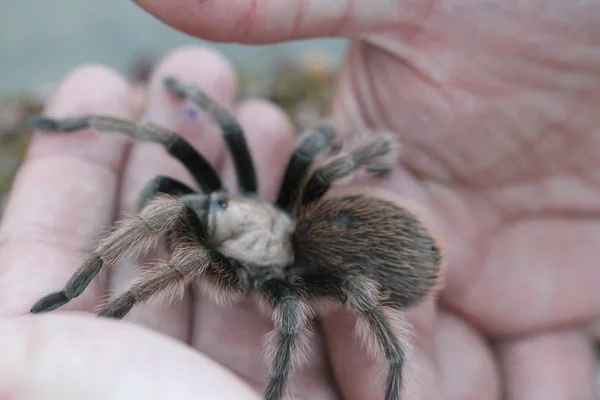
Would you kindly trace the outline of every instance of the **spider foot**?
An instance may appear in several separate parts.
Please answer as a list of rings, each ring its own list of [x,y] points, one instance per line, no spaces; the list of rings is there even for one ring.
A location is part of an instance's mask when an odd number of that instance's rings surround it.
[[[175,78],[171,76],[166,76],[163,80],[164,85],[171,94],[180,99],[184,99],[187,95],[187,91],[186,91],[184,86]]]
[[[89,121],[85,118],[68,118],[60,119],[41,116],[32,116],[28,118],[28,123],[31,127],[43,130],[52,131],[61,131],[66,132],[78,130],[88,127]]]
[[[43,297],[39,301],[35,303],[31,309],[31,313],[38,313],[51,311],[56,309],[64,305],[70,301],[70,300],[66,295],[64,291],[56,292]]]
[[[97,312],[97,317],[104,317],[108,318],[121,319],[125,317],[133,307],[136,302],[136,298],[130,293],[125,293],[113,301],[102,306]]]

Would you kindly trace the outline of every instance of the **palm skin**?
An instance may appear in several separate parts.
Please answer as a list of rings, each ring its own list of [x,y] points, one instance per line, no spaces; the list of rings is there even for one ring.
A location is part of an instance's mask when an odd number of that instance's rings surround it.
[[[599,297],[593,287],[600,274],[594,254],[599,240],[595,220],[600,207],[598,150],[600,117],[597,111],[600,100],[600,27],[596,22],[600,14],[600,5],[587,3],[569,4],[556,1],[536,4],[488,4],[430,10],[423,26],[370,36],[368,41],[352,43],[344,69],[344,77],[333,109],[337,120],[350,126],[365,124],[399,132],[404,148],[403,169],[438,216],[450,245],[449,268],[443,300],[482,330],[493,335],[522,334],[532,330],[589,321],[597,315]]]
[[[363,125],[397,131],[403,145],[401,166],[381,183],[427,206],[446,238],[448,264],[439,308],[427,303],[410,314],[416,332],[411,391],[418,386],[423,399],[498,399],[504,391],[509,399],[594,399],[593,357],[583,327],[598,315],[600,300],[594,287],[600,272],[596,265],[598,192],[596,181],[600,94],[600,5],[590,2],[493,1],[383,2],[357,1],[329,3],[305,1],[292,8],[289,1],[253,2],[201,2],[138,0],[140,6],[179,29],[210,39],[227,41],[266,42],[332,34],[362,36],[362,40],[351,42],[331,115],[340,125],[355,129]],[[144,329],[85,318],[66,321],[64,314],[19,318],[40,295],[61,286],[80,260],[77,251],[90,247],[102,228],[111,223],[115,211],[130,211],[140,185],[158,171],[185,179],[183,171],[165,159],[155,164],[158,150],[136,145],[124,164],[124,145],[116,138],[99,139],[85,134],[69,138],[37,137],[15,187],[0,233],[2,307],[3,349],[31,350],[20,342],[35,342],[47,357],[58,354],[60,340],[77,340],[73,331],[104,348],[128,348],[132,342],[147,344],[148,353],[132,352],[131,367],[153,364],[177,365],[176,372],[143,383],[146,391],[177,382],[182,398],[192,398],[191,388],[207,396],[222,390],[222,398],[261,398],[241,385],[242,380],[259,389],[264,372],[260,354],[260,336],[270,330],[269,323],[258,319],[249,304],[222,310],[203,300],[187,298],[182,305],[140,309],[127,318],[194,346],[202,356],[180,348],[167,364],[164,359],[174,344],[162,337],[150,339]],[[339,313],[322,321],[322,334],[316,334],[312,357],[299,385],[307,385],[295,398],[381,400],[380,385],[374,386],[371,364],[349,332],[354,322],[352,315]],[[280,112],[262,103],[263,119],[247,109],[243,120],[262,166],[262,182],[275,182],[283,159],[275,159],[275,149],[291,148],[290,126]],[[166,72],[198,81],[231,105],[235,85],[220,72],[224,66],[208,67],[215,59],[204,51],[185,50],[171,56],[156,75]],[[122,112],[104,100],[81,102],[83,80],[110,99],[121,99],[126,91],[113,75],[89,71],[65,82],[79,80],[79,89],[63,89],[51,112],[107,111]],[[73,398],[94,390],[92,383],[83,382],[99,354],[83,349],[72,356],[75,360],[56,373]],[[40,357],[18,369],[3,361],[4,392],[10,393],[24,377],[31,388],[47,388],[48,382],[36,377],[45,364]],[[154,90],[147,116],[182,130],[189,137],[207,129],[194,124],[178,126],[167,111],[178,109]],[[125,268],[115,271],[107,283],[95,286],[72,308],[87,311],[99,302],[107,289],[121,290],[129,275]],[[79,184],[67,184],[64,174],[74,166],[54,164],[48,176],[49,156],[65,150],[73,158],[93,160],[77,177]],[[32,202],[61,187],[70,205]],[[85,180],[112,185],[100,194],[89,187],[86,193],[75,190]],[[101,368],[96,383],[123,390],[111,380],[110,368]],[[212,151],[204,135],[194,143],[219,160],[222,148]],[[122,172],[123,193],[105,172],[111,168]],[[236,373],[238,378],[206,360],[210,357]],[[124,365],[122,352],[105,365]],[[223,173],[232,177],[230,162],[223,160]],[[51,228],[62,233],[50,236],[50,250],[47,235]],[[267,186],[265,196],[272,196],[275,189]],[[86,205],[100,211],[91,216]],[[79,367],[81,379],[72,379]]]
[[[536,10],[532,1],[530,7],[503,5],[492,9],[467,7],[443,14],[432,10],[422,31],[411,34],[407,44],[402,30],[372,38],[370,43],[356,43],[350,52],[346,68],[346,78],[339,96],[352,96],[363,109],[339,108],[340,122],[357,114],[364,123],[398,131],[405,147],[403,167],[421,187],[432,209],[438,212],[451,248],[444,301],[486,332],[495,335],[522,334],[532,330],[588,321],[598,314],[598,298],[592,286],[600,273],[594,253],[599,240],[595,218],[599,209],[597,145],[600,141],[598,107],[600,103],[600,56],[600,26],[595,22],[600,14],[600,5],[572,5],[560,2],[546,2]],[[393,54],[377,46],[395,41],[407,47]],[[514,24],[522,19],[524,26]]]
[[[595,22],[600,16],[599,4],[552,2],[484,2],[462,5],[437,2],[417,27],[395,29],[351,44],[332,115],[350,127],[362,124],[398,131],[404,146],[402,179],[389,183],[398,190],[417,197],[435,211],[448,243],[448,268],[441,304],[490,339],[499,341],[500,367],[506,375],[509,398],[593,398],[591,353],[584,333],[575,333],[598,316],[600,299],[595,288],[600,276],[596,250],[600,242],[600,225],[597,221],[600,201],[598,153],[600,117],[596,111],[600,103],[600,26]],[[576,379],[544,384],[543,378],[551,373],[579,372]],[[531,383],[539,379],[536,389],[524,389],[523,374],[532,372]],[[515,354],[531,349],[531,358],[525,363]],[[572,364],[559,361],[566,351]],[[585,378],[587,389],[580,386]]]

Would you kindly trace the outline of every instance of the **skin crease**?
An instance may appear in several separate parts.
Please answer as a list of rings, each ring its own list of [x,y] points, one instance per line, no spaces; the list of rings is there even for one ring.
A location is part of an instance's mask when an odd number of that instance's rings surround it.
[[[441,305],[455,322],[438,318],[431,302],[409,313],[415,330],[410,390],[420,385],[422,398],[497,399],[506,391],[508,399],[594,399],[593,365],[583,327],[599,314],[600,302],[595,284],[600,276],[595,256],[598,245],[598,162],[600,83],[600,3],[587,1],[443,0],[367,1],[272,0],[268,2],[246,1],[137,0],[140,6],[178,29],[212,40],[260,43],[327,35],[351,35],[362,38],[351,42],[331,114],[337,122],[354,129],[364,124],[397,132],[403,145],[402,165],[381,185],[399,192],[431,209],[446,238],[448,262]],[[63,284],[78,263],[79,255],[111,220],[118,202],[125,211],[140,182],[159,170],[185,180],[187,176],[165,157],[155,158],[136,144],[127,164],[122,193],[118,193],[118,178],[123,171],[126,145],[117,138],[99,138],[84,132],[68,137],[38,135],[16,183],[0,229],[0,312],[7,324],[26,324],[13,316],[23,314],[39,296]],[[190,296],[181,304],[152,310],[140,308],[130,319],[189,343],[260,390],[264,369],[260,356],[260,336],[271,328],[248,304],[223,310]],[[323,335],[315,335],[312,357],[297,385],[308,385],[301,395],[311,399],[382,399],[380,387],[370,390],[372,360],[368,359],[349,333],[354,324],[352,316],[341,312],[321,321]],[[110,71],[89,67],[66,77],[50,108],[57,113],[88,111],[122,112],[128,87]],[[254,151],[263,166],[261,183],[276,182],[266,175],[282,169],[281,148],[291,148],[290,125],[273,106],[255,103],[236,106]],[[158,67],[211,88],[233,107],[235,84],[221,62],[205,51],[187,50],[171,55]],[[35,330],[30,353],[56,358],[53,336],[73,339],[100,321],[77,317],[69,327],[58,315]],[[179,124],[176,103],[156,89],[150,95],[149,117],[180,127],[205,147],[209,136],[202,122]],[[35,375],[39,364],[28,357],[19,371],[6,359],[1,359],[2,394],[16,393],[20,381]],[[90,310],[105,292],[97,283],[69,308]],[[66,371],[93,367],[94,355],[82,352],[72,355],[89,360],[81,365],[64,361]],[[232,171],[221,146],[202,152]],[[3,352],[29,339],[16,333],[2,342]],[[123,337],[108,334],[101,341],[126,347]],[[114,291],[126,284],[115,273],[108,282]],[[165,352],[167,339],[158,339],[147,347]],[[495,357],[485,343],[488,339],[498,344],[501,357]],[[447,368],[455,360],[482,368]],[[149,362],[146,354],[131,361],[133,366]],[[209,376],[216,371],[208,362],[200,368]],[[153,162],[132,161],[136,151]],[[71,380],[67,372],[59,380],[67,389]],[[62,398],[79,398],[75,388]],[[37,379],[32,384],[43,389],[48,383]],[[214,390],[210,378],[202,390]],[[150,380],[143,385],[158,386],[162,382]],[[223,388],[238,381],[230,376]],[[552,376],[552,387],[541,385]],[[188,352],[182,352],[181,362],[187,362]],[[181,378],[178,388],[190,384]],[[99,182],[109,187],[98,192]]]

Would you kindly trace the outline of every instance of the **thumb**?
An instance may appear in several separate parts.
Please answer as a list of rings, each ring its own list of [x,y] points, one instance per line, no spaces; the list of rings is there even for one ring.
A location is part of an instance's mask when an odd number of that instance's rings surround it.
[[[423,13],[429,1],[423,0],[415,0],[408,2],[401,2],[394,0],[272,0],[268,1],[250,0],[133,0],[141,7],[165,23],[188,34],[210,40],[224,42],[233,41],[243,43],[265,43],[314,37],[349,36],[384,29],[401,19],[408,20],[415,18],[416,7],[404,4],[422,4]]]
[[[58,312],[50,315],[24,316],[0,320],[0,350],[4,356],[0,358],[0,398],[5,399],[158,399],[192,399],[257,400],[260,398],[251,387],[236,375],[213,360],[195,351],[184,344],[135,324],[103,318],[94,318],[81,313]]]

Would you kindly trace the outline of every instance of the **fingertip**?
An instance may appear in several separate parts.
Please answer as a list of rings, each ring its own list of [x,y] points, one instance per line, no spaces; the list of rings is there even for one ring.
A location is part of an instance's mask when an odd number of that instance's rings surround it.
[[[93,113],[106,114],[127,118],[132,115],[131,87],[127,80],[114,70],[101,64],[86,64],[74,68],[66,73],[47,102],[43,114],[52,117],[70,117]],[[76,158],[94,162],[98,164],[108,164],[113,172],[117,173],[123,162],[123,152],[126,141],[123,137],[112,135],[98,135],[90,129],[81,129],[73,132],[56,134],[50,131],[38,132],[34,137],[26,156],[26,161],[32,158],[41,158],[47,155],[64,155],[69,154]],[[39,129],[52,128],[48,126],[33,126]],[[90,140],[95,142],[91,145]]]
[[[102,64],[85,64],[74,68],[67,73],[58,85],[46,106],[46,112],[55,116],[78,113],[89,112],[96,109],[114,108],[114,113],[127,114],[123,107],[129,104],[131,87],[125,78],[112,69]],[[110,105],[117,105],[116,107]]]
[[[596,361],[591,340],[582,329],[573,328],[547,329],[545,331],[498,342],[498,356],[508,398],[533,400],[542,399],[581,399],[592,400],[597,398],[596,391]]]
[[[249,99],[240,103],[237,109],[237,115],[240,120],[245,121],[251,125],[248,134],[249,139],[255,143],[258,152],[262,154],[271,154],[276,155],[287,161],[289,154],[283,154],[284,150],[289,152],[294,146],[296,139],[295,129],[293,124],[287,114],[282,109],[272,102],[262,99]],[[269,151],[279,149],[278,154]]]
[[[172,0],[168,2],[161,0],[133,0],[136,4],[163,22],[188,34],[210,40],[222,42],[261,43],[272,43],[278,41],[324,36],[329,37],[351,34],[355,35],[395,23],[401,18],[412,21],[425,17],[431,8],[427,2],[415,2],[408,7],[399,8],[395,2],[378,2],[341,0],[330,2],[315,0],[294,1],[290,0],[264,1],[266,2],[250,1]]]
[[[492,350],[478,332],[456,316],[448,313],[440,313],[437,320],[435,336],[435,356],[443,389],[448,400],[457,400],[470,398],[485,399],[497,399],[500,394],[500,378],[499,373]]]
[[[224,143],[221,132],[205,113],[200,113],[196,118],[192,118],[186,113],[187,108],[185,102],[173,93],[165,83],[165,79],[175,79],[186,85],[195,85],[227,108],[232,108],[237,95],[238,86],[237,77],[233,65],[219,52],[209,47],[193,45],[179,47],[169,52],[157,66],[151,75],[149,86],[147,107],[144,113],[143,119],[147,119],[171,129],[175,130],[184,137],[212,163],[216,166],[221,162],[224,148]]]
[[[173,102],[179,102],[178,98],[167,91],[166,79],[176,79],[186,84],[193,84],[197,85],[220,101],[229,106],[233,104],[237,95],[238,83],[235,69],[231,62],[221,53],[209,47],[196,45],[185,45],[177,48],[168,53],[152,73],[150,83],[150,103],[148,112],[152,114],[155,110],[150,108],[159,106],[152,103],[152,96],[168,94]]]
[[[257,98],[253,99],[247,99],[240,103],[237,109],[237,113],[240,118],[256,115],[258,112],[270,121],[264,124],[265,126],[277,123],[281,129],[280,133],[293,137],[294,128],[292,123],[285,112],[278,106],[274,103],[268,100]]]
[[[234,5],[227,1],[228,6],[223,7],[223,3],[218,4],[202,1],[191,3],[185,0],[179,0],[171,1],[167,7],[161,0],[133,0],[137,5],[163,22],[188,34],[210,40],[219,41],[235,40],[238,33],[247,30],[251,15],[254,8],[252,2],[238,2]]]

